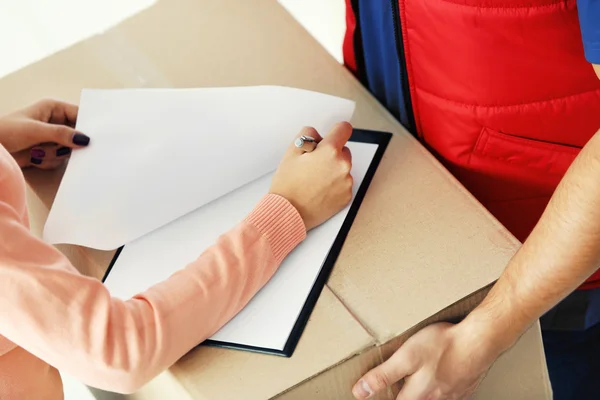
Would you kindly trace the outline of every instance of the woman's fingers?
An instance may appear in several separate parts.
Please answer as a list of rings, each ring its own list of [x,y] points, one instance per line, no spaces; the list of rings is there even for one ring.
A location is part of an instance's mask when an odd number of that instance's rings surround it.
[[[0,143],[12,154],[47,143],[57,144],[63,147],[80,148],[89,145],[91,139],[84,134],[74,129],[77,117],[78,110],[77,106],[52,100],[43,100],[23,110],[10,115],[3,118],[0,128]],[[24,153],[19,155],[21,160],[25,157]]]
[[[24,110],[26,115],[30,118],[38,121],[61,125],[66,125],[74,128],[77,120],[78,110],[78,106],[73,104],[68,103],[51,99],[43,99],[30,106]]]
[[[20,167],[34,167],[42,169],[51,169],[56,168],[63,164],[69,157],[72,151],[71,147],[51,144],[43,144],[32,148],[15,153],[13,155]]]
[[[307,136],[312,137],[317,144],[322,141],[322,137],[317,131],[317,130],[312,127],[305,127],[296,135],[296,139],[303,136]],[[302,148],[298,148],[295,144],[295,140],[290,146],[286,155],[288,156],[293,155],[302,155],[306,153]]]
[[[37,121],[33,121],[25,133],[28,137],[29,141],[32,145],[40,143],[54,143],[72,148],[78,148],[87,146],[90,142],[90,138],[84,134],[77,131],[69,126],[63,125],[56,125]]]
[[[350,174],[351,168],[351,155],[348,149],[342,151],[351,133],[352,127],[337,124],[323,140],[314,128],[304,128],[297,137],[304,135],[313,137],[319,143],[314,151],[306,153],[292,144],[279,166],[273,178],[270,192],[284,197],[298,210],[308,230],[314,228],[333,216],[351,201],[352,194],[353,180]]]

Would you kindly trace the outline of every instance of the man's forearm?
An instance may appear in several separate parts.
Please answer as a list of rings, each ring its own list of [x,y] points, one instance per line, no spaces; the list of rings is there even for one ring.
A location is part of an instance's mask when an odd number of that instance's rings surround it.
[[[481,335],[493,358],[509,348],[532,323],[575,289],[600,266],[600,132],[598,132],[583,149],[570,168],[555,192],[541,219],[529,237],[511,261],[484,301],[462,323],[464,327]]]

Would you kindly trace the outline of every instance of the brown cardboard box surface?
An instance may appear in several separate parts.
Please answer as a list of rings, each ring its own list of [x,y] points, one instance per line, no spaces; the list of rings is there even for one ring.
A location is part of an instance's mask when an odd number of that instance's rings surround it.
[[[349,388],[360,375],[389,356],[414,330],[414,326],[465,314],[479,302],[485,291],[476,292],[494,281],[519,245],[381,106],[373,97],[276,3],[270,0],[160,0],[157,4],[116,27],[0,80],[0,111],[8,111],[47,95],[77,102],[82,88],[158,87],[206,87],[269,84],[293,86],[353,99],[358,105],[352,123],[361,128],[388,131],[395,134],[369,190],[333,272],[319,300],[294,355],[290,359],[205,347],[196,348],[170,369],[170,377],[194,399],[351,399]],[[551,399],[538,326],[534,326],[492,369],[475,398],[479,399]],[[34,227],[39,230],[54,197],[61,175],[28,171]],[[101,278],[112,254],[70,246],[60,246],[81,272]],[[396,387],[378,398],[390,400],[397,391]]]

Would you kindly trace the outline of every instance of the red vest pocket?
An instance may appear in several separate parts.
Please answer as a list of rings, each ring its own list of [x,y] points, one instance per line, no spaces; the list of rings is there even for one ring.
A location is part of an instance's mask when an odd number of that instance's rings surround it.
[[[473,153],[478,156],[505,163],[508,165],[521,167],[534,173],[537,171],[547,174],[562,176],[579,153],[580,148],[534,140],[507,134],[484,127],[474,149]]]
[[[469,158],[466,166],[455,168],[457,176],[470,191],[521,241],[525,240],[543,212],[548,201],[562,177],[579,152],[579,148],[565,145],[540,141],[504,133],[484,126]]]

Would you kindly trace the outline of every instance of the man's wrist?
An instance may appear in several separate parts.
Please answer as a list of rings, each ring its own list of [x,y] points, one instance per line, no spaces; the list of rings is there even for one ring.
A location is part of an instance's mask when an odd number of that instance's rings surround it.
[[[477,320],[467,318],[451,328],[453,339],[453,349],[461,354],[461,359],[465,362],[460,367],[470,376],[485,374],[497,359],[507,349],[497,339],[497,334],[492,325],[484,324]]]
[[[484,303],[470,313],[457,327],[473,344],[479,348],[487,362],[491,363],[516,343],[522,334],[526,331],[530,324],[522,322],[517,318],[513,318],[509,315],[499,315],[487,309]]]

